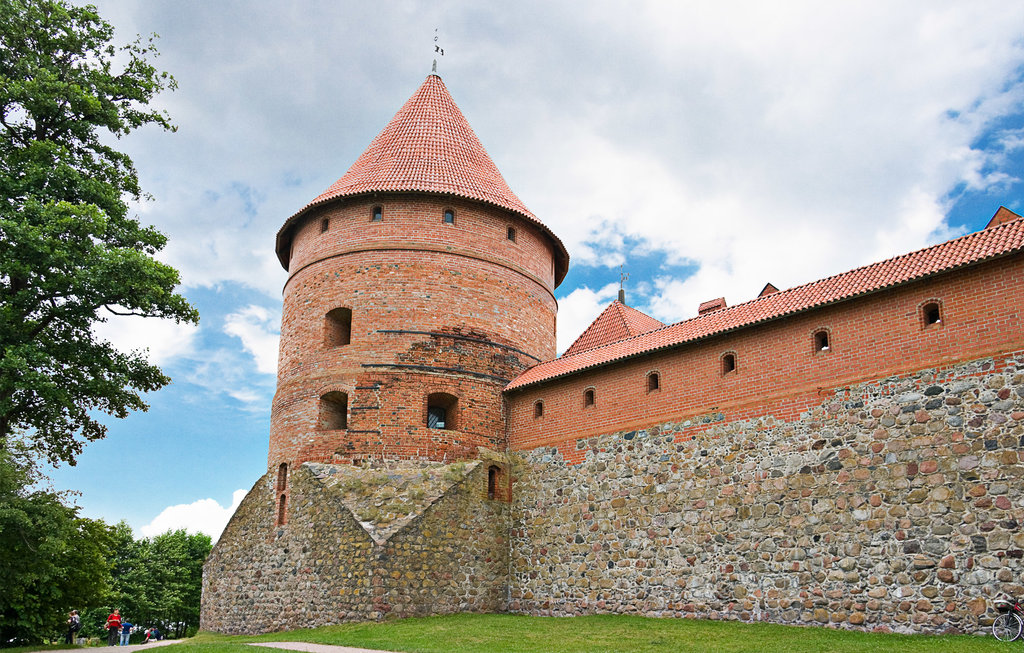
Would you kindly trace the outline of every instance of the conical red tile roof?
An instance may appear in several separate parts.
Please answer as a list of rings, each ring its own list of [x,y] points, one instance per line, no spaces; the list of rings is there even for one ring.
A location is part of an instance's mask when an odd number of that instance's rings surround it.
[[[571,356],[595,348],[648,332],[666,326],[661,322],[617,300],[610,304],[576,340],[565,352],[562,356]]]
[[[568,266],[568,255],[562,242],[529,211],[509,187],[446,88],[439,75],[431,74],[343,176],[288,220],[278,233],[278,254],[284,264],[287,251],[282,245],[288,229],[298,218],[314,207],[336,199],[374,192],[422,192],[448,194],[483,202],[509,210],[538,225],[554,242],[556,254],[556,286],[563,278]]]

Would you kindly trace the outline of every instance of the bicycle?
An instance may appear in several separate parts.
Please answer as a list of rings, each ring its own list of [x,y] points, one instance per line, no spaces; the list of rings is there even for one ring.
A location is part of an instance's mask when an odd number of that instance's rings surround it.
[[[1012,600],[1008,599],[998,599],[995,603],[995,607],[1000,613],[992,623],[992,631],[995,638],[1000,641],[1009,642],[1020,638],[1024,629],[1024,607],[1019,600]]]

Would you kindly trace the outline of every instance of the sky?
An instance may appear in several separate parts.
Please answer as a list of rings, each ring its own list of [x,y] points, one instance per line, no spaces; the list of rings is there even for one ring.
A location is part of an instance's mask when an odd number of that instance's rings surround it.
[[[132,206],[141,221],[160,228],[171,240],[159,257],[182,271],[181,291],[202,313],[198,327],[136,319],[106,322],[96,332],[125,350],[143,348],[174,379],[171,385],[146,397],[151,409],[109,423],[108,438],[88,445],[75,466],[49,470],[55,488],[73,490],[82,515],[129,523],[140,538],[180,527],[217,536],[244,494],[266,470],[284,272],[274,256],[274,235],[287,218],[339,178],[429,74],[434,57],[445,84],[516,195],[567,245],[571,270],[558,290],[558,349],[562,352],[616,295],[623,266],[627,303],[667,323],[693,317],[701,301],[724,296],[730,305],[753,299],[767,282],[784,289],[981,229],[1001,205],[1024,214],[1024,2],[611,2],[430,0],[270,2],[266,0],[95,0],[101,15],[115,26],[118,43],[157,32],[158,66],[174,74],[179,88],[156,99],[178,126],[176,134],[143,127],[115,144],[133,157],[149,200]]]

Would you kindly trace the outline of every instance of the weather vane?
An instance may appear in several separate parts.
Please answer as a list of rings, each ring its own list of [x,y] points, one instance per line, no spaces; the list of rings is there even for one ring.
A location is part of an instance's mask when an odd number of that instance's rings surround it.
[[[434,43],[434,53],[439,54],[442,58],[444,55],[444,49],[440,47],[438,43],[439,39],[438,32],[438,28],[435,28]],[[432,72],[436,74],[437,70],[437,61],[436,57],[433,61]]]
[[[629,274],[624,272],[624,264],[620,264],[620,287],[618,297],[619,303],[625,303],[624,283],[629,279]]]

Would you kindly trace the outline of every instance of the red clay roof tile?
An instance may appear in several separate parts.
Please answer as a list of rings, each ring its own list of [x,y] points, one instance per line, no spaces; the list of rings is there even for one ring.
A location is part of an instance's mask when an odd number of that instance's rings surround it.
[[[1019,218],[953,240],[797,287],[762,296],[747,302],[712,312],[629,338],[535,365],[508,384],[505,389],[512,390],[573,374],[587,369],[658,350],[677,346],[719,334],[849,299],[872,292],[1024,250],[1024,219]]]
[[[665,326],[663,323],[617,300],[611,303],[577,339],[565,352],[562,356],[570,356],[580,352],[644,333]]]
[[[295,221],[313,207],[341,198],[376,192],[422,192],[447,194],[484,202],[512,211],[538,226],[553,242],[556,261],[556,287],[568,269],[568,254],[562,242],[530,212],[509,187],[439,77],[431,74],[343,176],[289,219],[278,233],[278,257],[287,268],[288,248],[283,245],[290,239],[288,230]]]

